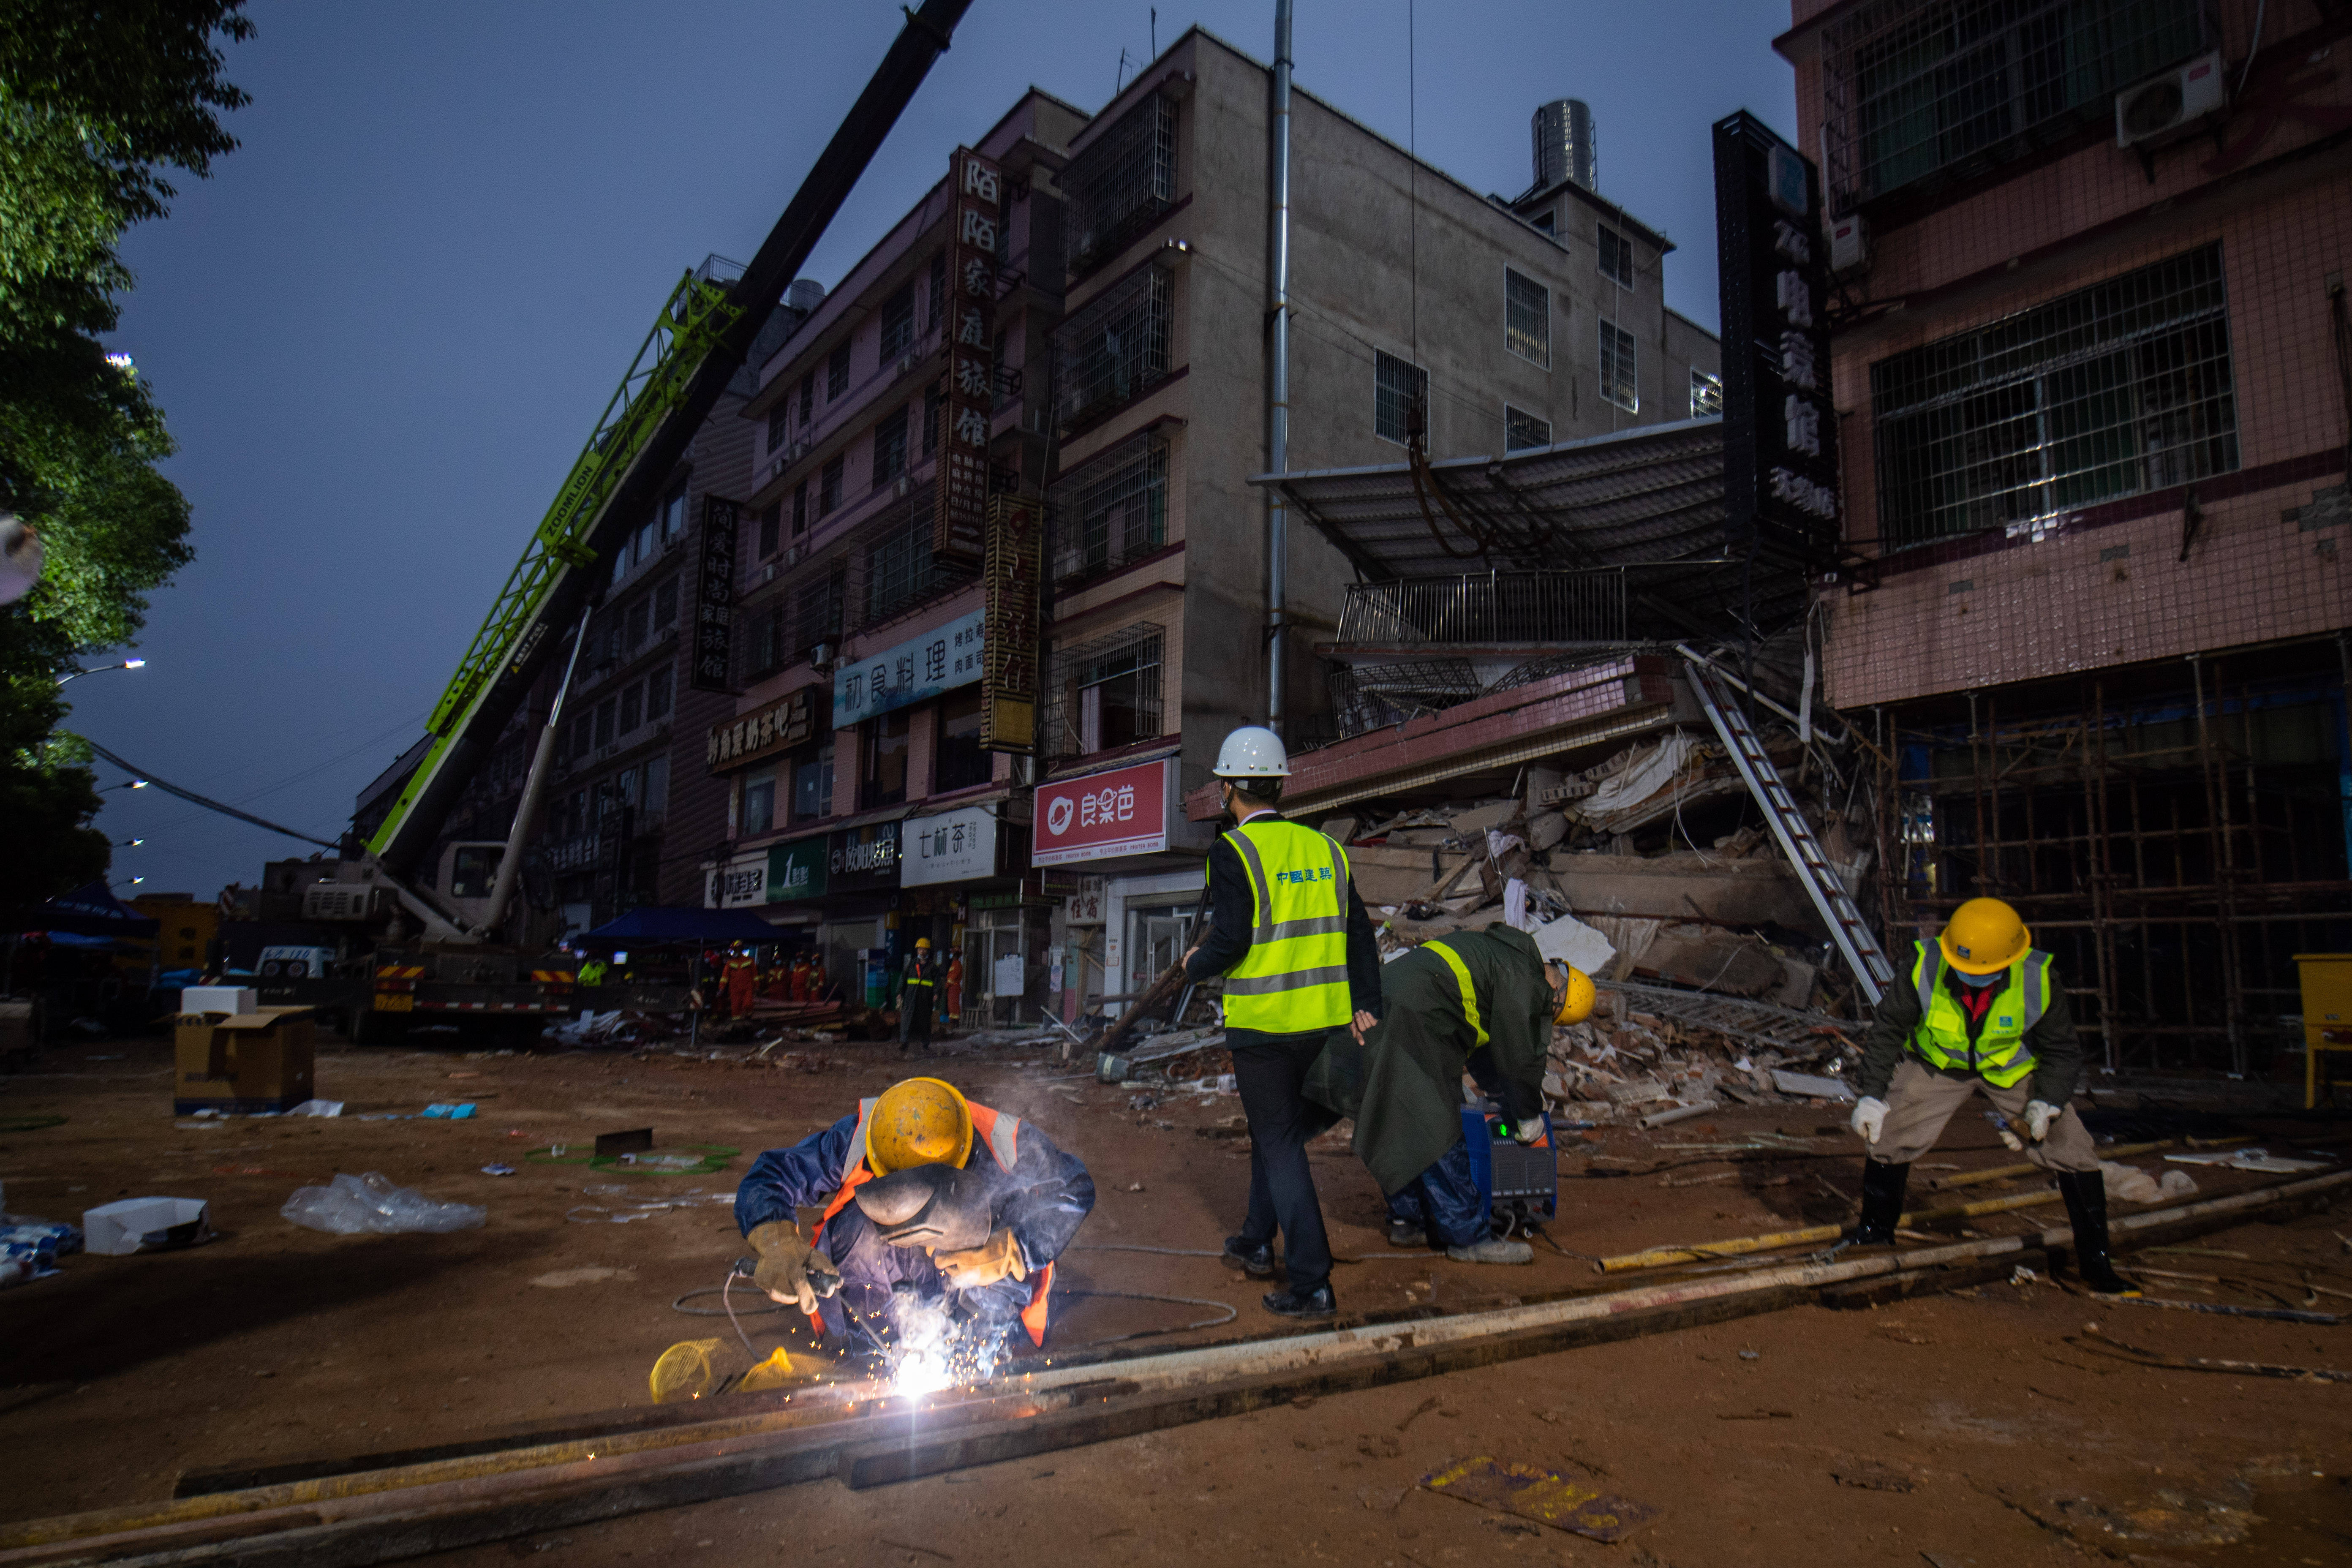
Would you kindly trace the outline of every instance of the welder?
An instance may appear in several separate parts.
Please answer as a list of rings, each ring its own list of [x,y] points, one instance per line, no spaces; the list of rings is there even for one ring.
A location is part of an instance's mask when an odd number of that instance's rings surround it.
[[[816,1331],[851,1348],[879,1349],[907,1334],[912,1315],[946,1311],[956,1323],[1002,1337],[1018,1325],[1040,1346],[1046,1331],[1055,1262],[1093,1207],[1096,1189],[1087,1169],[1033,1124],[972,1101],[940,1079],[907,1079],[799,1144],[761,1153],[738,1189],[735,1210],[739,1226],[759,1255],[752,1280],[778,1302],[799,1307]],[[796,1210],[822,1210],[812,1241],[801,1237]]]
[[[1391,1244],[1401,1247],[1439,1247],[1455,1262],[1520,1265],[1533,1260],[1528,1243],[1494,1236],[1465,1137],[1461,1085],[1465,1071],[1500,1104],[1503,1123],[1521,1143],[1535,1143],[1545,1132],[1542,1083],[1555,1024],[1580,1023],[1592,1010],[1595,993],[1591,978],[1568,965],[1547,961],[1528,934],[1498,921],[1481,931],[1456,932],[1423,943],[1383,967],[1383,1016],[1357,1042],[1347,1033],[1333,1033],[1307,1083],[1308,1095],[1339,1114],[1355,1118],[1354,1150],[1388,1195]]]
[[[1865,1037],[1852,1127],[1867,1142],[1860,1219],[1847,1239],[1861,1246],[1892,1245],[1911,1163],[1933,1147],[1949,1118],[1974,1094],[1983,1094],[2009,1125],[2023,1125],[2022,1151],[2033,1164],[2053,1173],[2069,1213],[2081,1279],[2096,1294],[2138,1295],[2111,1267],[2103,1173],[2091,1136],[2070,1103],[2084,1068],[2081,1044],[2050,954],[2032,948],[2030,933],[2014,908],[1994,898],[1976,898],[1958,906],[1936,942],[1915,942],[1911,966],[1882,999]]]

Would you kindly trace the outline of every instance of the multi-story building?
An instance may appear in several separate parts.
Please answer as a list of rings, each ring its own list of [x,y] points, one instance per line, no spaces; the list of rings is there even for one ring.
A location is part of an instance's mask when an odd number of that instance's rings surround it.
[[[1176,952],[1200,887],[1208,826],[1186,820],[1181,796],[1203,783],[1224,733],[1269,713],[1267,503],[1249,480],[1267,468],[1271,69],[1197,28],[1186,33],[1073,137],[1054,184],[1066,202],[1066,313],[1056,332],[1056,451],[1046,575],[1053,650],[1044,692],[1036,857],[1077,885],[1057,963],[1067,1002],[1139,990]],[[1713,412],[1718,352],[1712,337],[1664,308],[1661,268],[1670,242],[1594,190],[1590,163],[1551,157],[1538,126],[1537,180],[1519,198],[1482,195],[1303,89],[1291,96],[1288,470],[1394,464],[1413,448],[1438,459],[1534,448]],[[1286,716],[1294,747],[1335,736],[1315,640],[1333,636],[1355,567],[1306,517],[1287,528]]]
[[[2312,0],[1797,0],[1780,50],[1797,65],[1802,149],[1821,164],[1839,287],[1832,328],[1849,564],[1826,592],[1825,695],[1875,740],[1900,805],[1883,823],[1888,927],[1931,929],[1958,900],[1987,892],[2016,903],[2060,967],[2106,1066],[2260,1071],[2277,1048],[2297,1049],[2295,952],[2340,949],[2346,939],[2346,648],[2345,476],[2352,387],[2344,285],[2352,226],[2352,15]]]

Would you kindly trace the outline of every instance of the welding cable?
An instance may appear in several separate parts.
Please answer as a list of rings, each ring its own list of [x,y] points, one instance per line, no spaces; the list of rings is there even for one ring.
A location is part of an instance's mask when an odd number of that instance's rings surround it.
[[[1092,1250],[1137,1252],[1155,1255],[1222,1258],[1224,1255],[1222,1249],[1192,1249],[1159,1247],[1138,1244],[1073,1244],[1064,1250]],[[1418,1255],[1410,1248],[1384,1253],[1352,1257],[1334,1256],[1333,1263],[1365,1263],[1411,1258]]]
[[[1224,1316],[1166,1328],[1149,1329],[1087,1342],[1070,1349],[1080,1349],[1118,1343],[1143,1338],[1222,1326],[1238,1319],[1238,1310],[1230,1304],[1212,1300],[1124,1291],[1070,1289],[1056,1293],[1064,1296],[1129,1300],[1213,1308],[1224,1312]]]

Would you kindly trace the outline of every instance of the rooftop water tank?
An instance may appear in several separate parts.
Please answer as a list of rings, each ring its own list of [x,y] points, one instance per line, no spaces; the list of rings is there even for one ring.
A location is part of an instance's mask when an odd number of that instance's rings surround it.
[[[1588,190],[1597,190],[1594,128],[1591,107],[1581,100],[1563,99],[1542,104],[1531,117],[1535,189],[1549,189],[1566,179]]]

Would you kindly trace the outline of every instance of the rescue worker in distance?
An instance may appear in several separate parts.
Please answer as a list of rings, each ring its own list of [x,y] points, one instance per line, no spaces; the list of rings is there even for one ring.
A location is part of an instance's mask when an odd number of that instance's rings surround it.
[[[907,1079],[799,1144],[761,1154],[740,1186],[734,1207],[739,1226],[760,1257],[752,1280],[778,1302],[800,1307],[817,1331],[855,1347],[903,1329],[908,1311],[944,1309],[955,1321],[1001,1332],[1018,1325],[1041,1346],[1046,1331],[1054,1264],[1095,1205],[1095,1187],[1086,1168],[1032,1124],[970,1100],[943,1079]],[[900,1215],[887,1212],[878,1223],[859,1202],[859,1192],[901,1173],[955,1174],[959,1194],[977,1213],[971,1245],[949,1250],[887,1239]],[[795,1209],[822,1208],[813,1242],[799,1236]]]
[[[1276,807],[1289,770],[1284,742],[1270,730],[1250,725],[1227,736],[1215,766],[1224,811],[1234,823],[1212,847],[1207,868],[1211,929],[1185,956],[1186,975],[1195,981],[1223,974],[1225,1031],[1252,1141],[1249,1200],[1242,1232],[1225,1242],[1225,1260],[1256,1278],[1271,1277],[1275,1231],[1282,1233],[1288,1289],[1263,1297],[1268,1310],[1288,1317],[1325,1317],[1337,1310],[1329,1284],[1332,1256],[1306,1153],[1306,1142],[1336,1123],[1336,1115],[1305,1097],[1304,1086],[1330,1031],[1346,1026],[1359,1041],[1378,1018],[1381,969],[1370,921],[1354,888],[1344,847],[1318,830],[1285,820]]]
[[[1473,1172],[1460,1081],[1466,1070],[1500,1106],[1504,1123],[1521,1144],[1549,1146],[1542,1086],[1554,1026],[1580,1023],[1591,1013],[1596,993],[1590,977],[1568,965],[1547,962],[1528,934],[1498,921],[1479,931],[1461,931],[1425,942],[1383,967],[1381,1019],[1359,1043],[1335,1032],[1307,1087],[1311,1098],[1355,1121],[1353,1148],[1388,1196],[1391,1246],[1441,1248],[1455,1262],[1524,1265],[1534,1258],[1529,1243],[1492,1236],[1490,1211]]]
[[[2023,1124],[2025,1138],[2004,1134],[2033,1164],[2054,1173],[2073,1225],[2078,1273],[2095,1293],[2138,1295],[2110,1264],[2104,1179],[2092,1138],[2069,1102],[2084,1068],[2079,1039],[2049,953],[2032,949],[2029,932],[2015,910],[2000,900],[1979,897],[1958,906],[1936,942],[1915,942],[1912,964],[1883,998],[1866,1035],[1852,1126],[1868,1142],[1860,1223],[1849,1238],[1863,1245],[1892,1245],[1911,1163],[1934,1146],[1947,1122],[1973,1094],[1982,1093],[2011,1125]]]
[[[918,939],[904,968],[900,1005],[900,1053],[918,1046],[927,1053],[930,1047],[938,973],[929,937]]]

